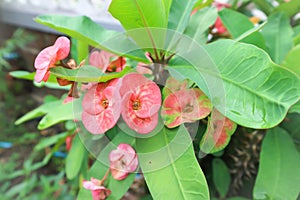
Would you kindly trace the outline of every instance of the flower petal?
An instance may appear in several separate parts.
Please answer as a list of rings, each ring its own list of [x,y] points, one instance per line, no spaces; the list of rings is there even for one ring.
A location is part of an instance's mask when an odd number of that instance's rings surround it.
[[[56,57],[57,62],[59,60],[65,59],[69,54],[70,52],[70,41],[67,37],[63,36],[62,36],[58,38],[53,46],[56,48],[57,48]]]

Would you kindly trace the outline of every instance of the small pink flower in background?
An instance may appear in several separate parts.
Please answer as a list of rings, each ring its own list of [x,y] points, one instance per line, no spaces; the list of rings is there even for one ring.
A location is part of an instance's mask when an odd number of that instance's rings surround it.
[[[105,200],[111,193],[111,191],[103,186],[102,185],[102,181],[94,178],[91,178],[91,181],[83,181],[83,187],[86,189],[91,190],[92,194],[93,200]]]
[[[118,120],[120,116],[121,110],[121,97],[119,91],[119,80],[115,79],[107,83],[99,83],[91,88],[89,90],[85,95],[82,102],[83,109],[82,116],[82,121],[86,129],[90,132],[94,134],[100,134],[104,133],[115,125]]]
[[[94,66],[100,69],[104,72],[118,72],[122,71],[124,66],[125,66],[126,62],[125,58],[121,57],[117,57],[117,56],[111,53],[110,53],[103,50],[99,51],[93,51],[91,54],[89,59],[90,65]],[[118,59],[115,59],[116,58]]]
[[[36,58],[35,61],[34,65],[36,69],[35,81],[37,82],[41,82],[42,80],[46,82],[48,80],[50,73],[49,69],[53,67],[55,67],[55,63],[66,58],[69,54],[70,50],[70,41],[67,37],[61,36],[56,41],[54,45],[46,48],[41,51]]]
[[[130,145],[126,144],[119,144],[116,150],[111,151],[109,155],[110,165],[110,170],[112,175],[114,179],[118,180],[122,180],[126,178],[128,174],[133,172],[137,169],[138,163],[138,159],[135,151]]]
[[[195,121],[206,117],[210,114],[212,107],[211,103],[207,96],[198,88],[187,88],[188,84],[187,80],[180,82],[173,78],[169,78],[166,83],[166,87],[163,89],[165,99],[164,99],[161,111],[162,118],[164,119],[164,122],[167,127],[172,128],[184,123],[195,122]]]
[[[214,25],[214,26],[216,33],[221,34],[225,34],[227,31],[226,27],[223,24],[220,18],[221,17],[218,17]],[[229,8],[232,6],[229,4],[217,2],[214,2],[213,5],[214,6],[216,7],[218,11],[222,10],[224,8]]]
[[[132,129],[141,134],[145,134],[151,132],[156,126],[158,122],[158,112],[160,108],[161,104],[161,95],[159,87],[152,81],[144,77],[142,74],[132,73],[128,74],[122,78],[122,85],[120,89],[120,93],[122,97],[122,117],[128,126]]]

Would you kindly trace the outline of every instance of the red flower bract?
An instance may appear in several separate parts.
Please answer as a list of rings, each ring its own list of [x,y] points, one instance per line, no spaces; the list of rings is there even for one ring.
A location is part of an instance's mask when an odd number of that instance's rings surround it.
[[[93,200],[105,200],[111,193],[111,191],[103,186],[101,185],[101,181],[97,179],[93,178],[91,178],[91,181],[83,181],[83,187],[86,189],[91,190],[92,194]]]
[[[131,173],[135,171],[138,165],[138,161],[137,156],[135,151],[130,145],[126,144],[119,144],[116,150],[111,151],[109,155],[110,165],[110,170],[112,175],[114,179],[119,180],[121,180],[125,179],[128,175],[128,173]]]
[[[151,132],[156,126],[158,122],[158,111],[161,105],[161,95],[159,87],[152,81],[147,79],[143,75],[135,73],[131,73],[123,77],[120,93],[122,96],[122,116],[127,125],[138,133],[145,134]]]
[[[43,81],[42,80],[46,82],[48,79],[50,74],[49,69],[55,66],[55,63],[59,61],[60,60],[64,59],[69,55],[70,49],[70,40],[66,37],[62,36],[57,39],[54,45],[46,48],[41,51],[36,58],[35,61],[34,65],[36,69],[35,81],[39,82]]]
[[[121,110],[121,97],[119,91],[118,80],[116,79],[107,83],[100,83],[96,85],[89,89],[89,90],[85,95],[82,102],[83,108],[82,117],[82,121],[87,130],[94,134],[104,133],[115,125],[118,120],[120,116]]]

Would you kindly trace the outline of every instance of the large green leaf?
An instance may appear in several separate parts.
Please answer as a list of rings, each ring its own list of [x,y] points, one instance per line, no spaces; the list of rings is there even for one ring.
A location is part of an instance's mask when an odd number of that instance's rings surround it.
[[[222,160],[218,158],[215,158],[212,163],[212,170],[213,181],[216,188],[219,193],[221,198],[225,198],[228,192],[231,180],[229,170],[225,162]]]
[[[293,1],[285,2],[283,3],[274,9],[274,11],[280,11],[284,12],[290,16],[291,17],[296,14],[299,13],[300,7],[300,0],[291,0]]]
[[[263,141],[262,146],[260,157],[260,161],[258,173],[255,184],[253,195],[254,199],[297,199],[300,191],[300,154],[296,149],[292,139],[290,137],[284,130],[279,128],[275,128],[268,131],[266,136]]]
[[[126,30],[128,35],[133,38],[138,45],[142,48],[149,52],[154,54],[156,59],[160,59],[160,55],[158,50],[164,48],[166,33],[168,22],[168,15],[172,0],[154,0],[150,1],[140,0],[113,0],[110,5],[109,10],[112,15],[121,22],[121,23]]]
[[[171,29],[179,33],[183,33],[188,23],[194,4],[198,1],[196,0],[184,0],[186,1],[178,0],[173,0],[171,5],[170,12],[168,20],[168,29]]]
[[[84,145],[81,142],[79,135],[77,134],[72,141],[72,145],[70,150],[67,156],[66,161],[65,167],[66,173],[67,178],[71,180],[73,179],[79,174],[86,152]]]
[[[112,0],[109,8],[109,12],[117,19],[118,19],[123,26],[127,30],[149,27],[166,28],[168,21],[168,14],[172,0],[154,0],[150,1],[138,0]]]
[[[64,104],[63,102],[66,96],[64,96],[59,100],[45,103],[37,108],[29,112],[20,118],[14,124],[18,125],[32,119],[39,117],[44,116],[40,121],[38,125],[38,129],[45,129],[60,122],[68,120],[80,119],[81,109],[81,101],[80,99],[76,99],[71,102]],[[76,110],[72,109],[74,108],[78,108]]]
[[[140,50],[125,34],[116,32],[116,31],[107,30],[93,21],[89,18],[85,16],[81,16],[75,17],[60,15],[54,14],[56,15],[42,15],[35,18],[35,21],[46,26],[77,39],[83,41],[92,46],[114,53],[118,55],[125,55],[125,56],[133,59],[148,62],[144,55],[143,51]]]
[[[104,73],[99,69],[93,66],[88,65],[84,65],[78,69],[73,70],[60,67],[51,68],[50,70],[51,74],[56,76],[60,78],[66,79],[71,81],[82,82],[106,82],[112,79],[119,78],[132,71],[132,67],[126,67],[120,72]]]
[[[239,43],[229,40],[220,40],[204,47],[205,49],[195,45],[190,49],[185,48],[184,43],[178,49],[178,55],[186,59],[189,63],[179,58],[172,60],[169,64],[169,70],[172,74],[193,80],[200,88],[211,100],[214,106],[224,115],[233,121],[244,126],[255,128],[267,128],[275,126],[283,120],[290,106],[297,102],[300,97],[300,79],[293,73],[274,64],[266,53],[262,50],[252,45]],[[197,60],[201,57],[201,63]],[[189,43],[185,45],[191,46]]]
[[[267,51],[274,62],[279,64],[283,61],[288,52],[292,49],[293,45],[293,30],[290,24],[290,20],[288,16],[284,13],[275,13],[269,16],[268,21],[268,22],[264,27],[261,32],[265,39],[266,43],[266,47]]]
[[[248,17],[240,13],[239,12],[224,8],[219,13],[220,18],[222,22],[229,32],[233,38],[237,38],[240,36],[245,32],[253,28],[254,26],[252,22],[250,21]],[[247,37],[241,40],[241,42],[243,42],[255,45],[263,49],[265,49],[265,42],[263,36],[258,32],[254,32]]]
[[[97,159],[89,171],[87,175],[88,180],[92,177],[99,179],[102,179],[106,172],[109,168],[109,163],[108,156],[111,150],[113,150],[121,143],[126,143],[134,146],[135,140],[136,139],[132,137],[119,130],[118,134],[114,137],[112,141],[108,145],[104,147],[100,154],[98,155]],[[129,174],[127,178],[123,180],[119,181],[114,179],[111,175],[109,175],[106,182],[106,187],[111,190],[111,195],[106,199],[111,200],[119,200],[126,192],[128,190],[134,179],[135,175],[134,173],[130,174]],[[84,188],[82,188],[79,192],[78,196],[77,197],[78,200],[87,200],[92,199],[91,191],[88,190]],[[101,143],[98,144],[101,145]]]
[[[300,44],[296,46],[287,54],[287,55],[284,61],[283,61],[282,65],[290,69],[294,72],[300,77],[300,58],[299,60],[300,54]]]
[[[140,165],[151,194],[154,199],[183,199],[187,200],[192,199],[199,199],[208,200],[209,196],[208,187],[203,173],[196,159],[191,139],[189,134],[184,126],[174,129],[168,129],[165,127],[154,136],[142,139],[142,138],[137,139],[136,144]]]
[[[211,25],[213,25],[217,18],[217,9],[213,7],[207,7],[198,11],[192,15],[188,23],[188,25],[185,31],[185,34],[192,38],[200,44],[204,44],[207,42],[208,34],[208,30]]]

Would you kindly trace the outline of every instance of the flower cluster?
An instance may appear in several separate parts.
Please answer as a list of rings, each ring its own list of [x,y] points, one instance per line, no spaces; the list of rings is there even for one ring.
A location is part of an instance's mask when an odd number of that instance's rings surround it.
[[[161,105],[161,95],[159,87],[152,81],[137,73],[130,73],[119,79],[115,79],[105,83],[99,83],[88,90],[84,97],[82,104],[83,106],[82,121],[87,130],[94,134],[104,133],[111,128],[114,127],[121,115],[123,119],[129,127],[139,133],[144,134],[151,132],[156,127],[158,120],[158,112]]]
[[[93,178],[92,177],[90,181],[83,181],[83,187],[89,190],[91,190],[92,194],[93,200],[103,200],[107,198],[111,193],[111,190],[110,190],[105,187],[104,188],[104,183],[107,177],[109,172],[110,172],[113,178],[117,180],[121,180],[125,179],[128,175],[128,174],[133,172],[137,169],[138,165],[138,161],[137,156],[135,151],[131,146],[127,144],[122,143],[120,144],[119,144],[116,150],[112,150],[109,155],[110,167],[104,177],[100,180]]]

